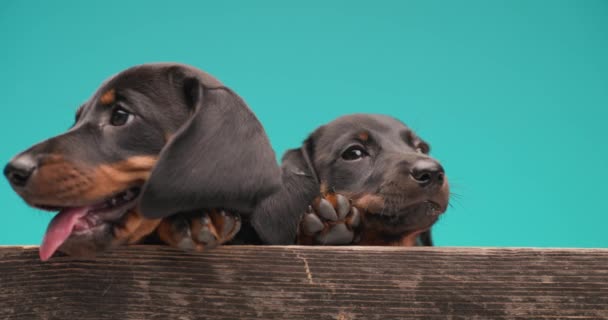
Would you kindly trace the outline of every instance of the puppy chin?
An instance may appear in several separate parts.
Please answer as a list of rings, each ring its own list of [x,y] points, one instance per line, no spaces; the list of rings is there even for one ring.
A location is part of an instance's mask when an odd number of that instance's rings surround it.
[[[57,250],[74,258],[94,258],[99,254],[115,246],[111,231],[111,226],[107,223],[85,233],[71,235]]]
[[[402,208],[398,208],[394,207],[390,208],[385,208],[384,212],[380,213],[368,213],[366,216],[366,222],[380,224],[384,226],[384,229],[392,230],[396,233],[401,232],[408,232],[428,229],[438,220],[439,216],[442,212],[437,210],[437,206],[434,204],[425,202]]]
[[[433,201],[421,201],[414,203],[405,202],[404,199],[374,194],[368,194],[354,200],[354,205],[364,211],[364,219],[367,226],[377,230],[382,230],[388,234],[396,235],[429,229],[438,219],[445,210],[444,205]]]

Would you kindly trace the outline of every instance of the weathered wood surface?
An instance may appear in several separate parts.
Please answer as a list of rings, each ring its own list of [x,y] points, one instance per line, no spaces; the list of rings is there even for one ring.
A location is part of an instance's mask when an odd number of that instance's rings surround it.
[[[327,247],[260,247],[242,246],[224,247],[204,253],[189,254],[162,247],[146,247],[140,246],[119,250],[88,261],[60,257],[43,264],[37,260],[37,248],[7,247],[0,248],[0,319],[306,319],[396,319],[419,318],[485,319],[608,318],[608,249],[498,249],[462,248]]]

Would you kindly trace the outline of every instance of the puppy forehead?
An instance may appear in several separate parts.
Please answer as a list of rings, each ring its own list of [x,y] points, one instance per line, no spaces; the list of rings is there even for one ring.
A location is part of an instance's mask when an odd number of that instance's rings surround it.
[[[92,108],[98,105],[105,107],[111,107],[118,101],[126,101],[130,103],[130,107],[135,108],[143,101],[143,105],[148,104],[156,100],[162,100],[160,102],[166,98],[172,99],[175,94],[170,86],[168,77],[164,74],[160,68],[142,67],[134,67],[119,73],[107,79],[102,84],[95,92],[87,104]]]
[[[110,92],[116,93],[125,91],[125,90],[148,91],[151,89],[157,88],[167,82],[167,80],[163,78],[160,70],[156,68],[142,68],[134,67],[136,68],[131,68],[117,74],[104,81],[96,93],[101,98],[107,97]]]
[[[402,122],[390,116],[374,114],[355,114],[353,115],[345,116],[337,119],[331,122],[326,126],[331,127],[333,126],[338,127],[346,127],[356,129],[361,131],[365,130],[369,131],[384,132],[389,132],[403,130],[407,129],[407,126]]]
[[[132,67],[122,71],[106,79],[88,102],[95,102],[99,101],[103,105],[110,105],[127,90],[143,93],[151,97],[166,97],[171,95],[176,83],[185,77],[189,77],[198,79],[202,85],[208,88],[216,88],[223,87],[222,83],[210,74],[191,66],[177,63],[149,63]]]
[[[202,85],[208,88],[216,88],[223,87],[223,84],[215,77],[203,71],[192,66],[176,63],[151,63],[135,66],[127,69],[107,79],[102,86],[106,85],[112,82],[119,83],[126,86],[135,87],[143,85],[162,84],[171,84],[180,78],[189,77],[198,79]]]
[[[325,146],[330,147],[336,144],[345,143],[351,140],[359,140],[364,142],[370,139],[384,139],[382,138],[392,139],[399,138],[401,133],[409,130],[407,126],[400,121],[391,117],[380,115],[376,115],[356,114],[339,118],[325,125],[318,139],[317,143],[320,147]]]

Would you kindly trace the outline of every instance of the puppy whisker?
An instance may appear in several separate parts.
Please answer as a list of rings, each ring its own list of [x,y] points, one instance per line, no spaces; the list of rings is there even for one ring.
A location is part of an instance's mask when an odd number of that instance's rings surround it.
[[[461,199],[457,198],[451,198],[448,203],[448,207],[454,209],[458,207],[463,208],[462,202]]]

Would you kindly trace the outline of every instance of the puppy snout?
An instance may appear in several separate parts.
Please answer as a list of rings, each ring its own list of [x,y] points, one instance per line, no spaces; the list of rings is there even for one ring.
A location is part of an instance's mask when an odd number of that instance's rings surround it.
[[[410,173],[411,177],[417,182],[419,186],[424,187],[439,187],[443,185],[445,173],[443,168],[438,162],[431,159],[420,159],[415,162],[412,166]]]
[[[16,157],[7,164],[4,169],[4,174],[9,181],[13,188],[22,188],[26,186],[29,179],[32,175],[36,167],[36,163],[35,159],[28,154],[24,154]]]

